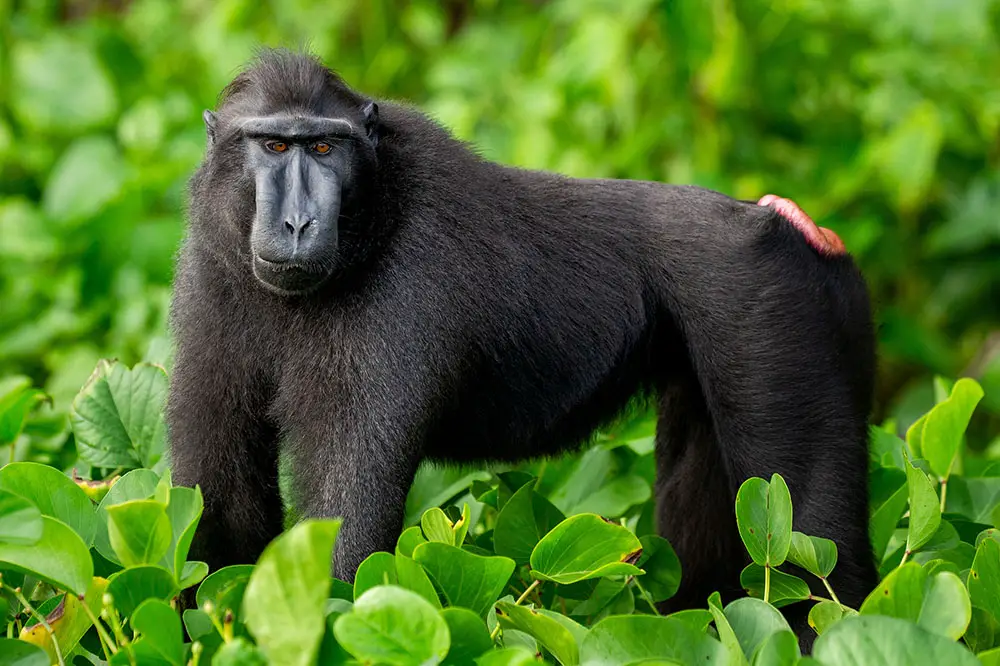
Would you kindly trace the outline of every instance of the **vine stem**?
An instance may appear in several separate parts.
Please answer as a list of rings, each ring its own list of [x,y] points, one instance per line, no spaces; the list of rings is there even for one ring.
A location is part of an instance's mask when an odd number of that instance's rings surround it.
[[[769,565],[765,565],[765,579],[763,597],[763,601],[767,604],[769,601],[770,588],[771,576],[771,568]]]
[[[940,502],[940,509],[941,513],[944,513],[945,509],[947,489],[948,485],[948,480],[946,476],[945,478],[941,480],[940,487],[941,485]]]
[[[519,606],[540,584],[541,580],[534,580],[528,587],[519,597],[515,602],[515,606]],[[495,641],[500,631],[499,620],[497,625],[491,633],[491,640]]]
[[[641,584],[637,578],[633,577],[632,579],[639,590],[643,597],[652,609],[655,615],[661,616],[661,614],[652,600],[649,594]]]
[[[44,616],[34,608],[23,594],[20,588],[13,588],[6,584],[0,583],[4,587],[12,591],[15,596],[25,609],[26,609],[35,617],[48,633],[53,646],[57,661],[60,666],[65,666],[65,662],[63,657],[54,631]]]
[[[84,599],[83,606],[87,615],[94,625],[97,631],[100,643],[105,654],[106,660],[110,662],[112,655],[117,653],[117,647],[98,617],[94,613]]]
[[[831,597],[832,601],[842,606],[842,605],[826,577],[820,577],[820,579],[829,593]]]

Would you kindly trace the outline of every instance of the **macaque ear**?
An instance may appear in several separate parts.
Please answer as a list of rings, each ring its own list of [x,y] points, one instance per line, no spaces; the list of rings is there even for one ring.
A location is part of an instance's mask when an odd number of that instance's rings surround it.
[[[210,148],[214,145],[215,139],[215,132],[217,121],[217,115],[211,111],[206,109],[203,113],[203,119],[206,127],[208,146]]]
[[[369,101],[362,110],[365,118],[365,127],[366,133],[373,146],[377,146],[379,138],[379,132],[378,121],[379,123],[378,106],[374,101]]]

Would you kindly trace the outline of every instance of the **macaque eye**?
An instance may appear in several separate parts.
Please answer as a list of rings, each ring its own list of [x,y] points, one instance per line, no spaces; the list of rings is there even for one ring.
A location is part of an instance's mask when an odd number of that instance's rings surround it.
[[[313,145],[312,148],[313,151],[319,154],[326,154],[331,151],[332,147],[329,143],[324,142],[320,142]]]
[[[280,141],[269,141],[265,143],[265,147],[269,150],[276,153],[282,153],[288,150],[288,144],[284,142]]]

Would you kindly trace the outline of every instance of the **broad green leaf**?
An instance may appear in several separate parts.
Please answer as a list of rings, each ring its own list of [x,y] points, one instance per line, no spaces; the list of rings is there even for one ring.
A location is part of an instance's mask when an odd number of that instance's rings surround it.
[[[498,602],[496,606],[501,628],[519,630],[533,637],[564,666],[576,666],[579,662],[579,651],[578,640],[582,640],[587,631],[583,626],[573,622],[576,630],[568,628],[564,623],[573,621],[565,617],[560,621],[556,620],[551,612],[543,609],[531,609],[508,602]]]
[[[88,548],[77,533],[64,523],[48,516],[42,516],[42,531],[41,538],[33,544],[28,545],[0,542],[0,564],[25,573],[31,574],[62,589],[80,595],[85,594],[90,585],[93,574],[93,562]]]
[[[196,602],[199,608],[204,608],[206,603],[211,603],[219,617],[223,617],[227,610],[231,611],[236,617],[241,617],[242,603],[248,582],[253,571],[253,565],[233,565],[221,568],[207,576],[196,591]]]
[[[755,654],[758,648],[768,637],[777,632],[791,630],[783,615],[771,605],[761,600],[749,597],[736,599],[725,607],[724,613],[745,655],[749,658]]]
[[[476,481],[491,481],[492,475],[488,472],[481,470],[471,472],[455,466],[442,466],[426,462],[419,467],[406,499],[406,515],[404,523],[407,526],[417,525],[426,511],[433,507],[437,507],[467,489]]]
[[[533,490],[533,484],[527,483],[520,487],[504,505],[497,518],[493,536],[494,549],[497,554],[509,557],[519,565],[527,563],[534,548],[542,537],[553,527],[564,519],[560,511],[546,499]]]
[[[661,537],[654,535],[648,535],[640,538],[642,554],[636,564],[647,573],[635,580],[647,591],[654,602],[664,601],[674,596],[680,585],[682,573],[680,561],[669,542]]]
[[[701,666],[726,666],[729,662],[726,650],[721,643],[707,635],[697,631],[684,621],[671,618],[641,615],[607,617],[599,622],[587,633],[580,646],[580,658],[582,666],[618,666],[640,662],[658,661],[662,663],[672,661],[682,664],[697,664]]]
[[[983,652],[981,652],[976,655],[982,665],[983,666],[1000,666],[1000,647]]]
[[[996,513],[1000,504],[1000,476],[973,478],[954,476],[948,482],[946,510],[950,513],[960,514],[970,520],[975,522],[988,524],[1000,522]]]
[[[391,585],[398,584],[395,555],[384,552],[375,552],[368,556],[358,567],[355,575],[353,596],[355,600],[359,598],[368,590],[379,585]]]
[[[192,642],[197,641],[202,645],[202,655],[199,663],[205,662],[210,663],[215,653],[223,644],[223,639],[217,630],[210,616],[200,609],[188,609],[183,612],[182,620],[188,636]]]
[[[969,572],[967,582],[972,604],[988,611],[998,620],[1000,620],[1000,543],[991,539],[986,539],[979,544],[972,566]]]
[[[171,536],[169,546],[161,563],[168,568],[172,568],[179,581],[184,577],[184,568],[197,526],[203,511],[203,500],[200,488],[172,487],[169,490],[169,502],[166,507],[166,511],[171,527]]]
[[[535,547],[530,558],[532,576],[537,579],[566,584],[592,578],[617,575],[636,575],[644,572],[632,564],[641,554],[641,542],[630,531],[619,525],[607,522],[598,516],[591,514],[581,514],[570,517],[551,530]]]
[[[413,559],[402,555],[395,555],[395,569],[399,585],[404,588],[416,592],[437,608],[441,608],[441,601],[425,569]]]
[[[927,630],[957,641],[965,633],[971,618],[971,606],[969,594],[958,575],[944,571],[929,577],[917,624]]]
[[[652,494],[649,482],[637,475],[616,476],[592,493],[584,498],[571,509],[575,513],[594,513],[601,516],[616,517],[625,514],[631,507],[649,500]]]
[[[861,615],[884,615],[916,622],[919,616],[924,597],[924,590],[927,580],[927,572],[918,564],[909,562],[890,572],[867,597],[859,610]]]
[[[425,512],[421,519],[421,526],[425,538],[429,541],[455,545],[455,535],[452,524],[445,514],[440,508],[434,507]]]
[[[515,568],[514,560],[504,557],[487,557],[474,554],[457,547],[437,542],[428,542],[417,547],[414,551],[414,560],[424,567],[443,594],[449,605],[468,608],[481,617],[485,616],[498,598]]]
[[[340,525],[338,520],[304,520],[272,541],[265,549],[252,573],[245,592],[242,615],[245,623],[270,661],[279,666],[308,666],[315,661],[326,626],[326,602],[331,583],[330,566],[334,544]]]
[[[443,663],[447,666],[468,666],[474,663],[476,658],[493,649],[493,642],[482,618],[466,608],[447,608],[440,613],[448,626],[450,637],[450,647]]]
[[[82,601],[76,594],[70,593],[59,595],[57,604],[50,610],[36,609],[45,614],[46,621],[56,637],[61,652],[65,655],[70,652],[93,625],[89,615],[83,607],[85,602],[95,617],[101,613],[102,597],[108,581],[95,576]],[[22,630],[19,636],[20,640],[32,643],[43,649],[54,664],[58,661],[48,630],[40,623],[34,623],[33,617]]]
[[[1000,624],[988,610],[973,606],[969,625],[963,637],[963,641],[976,653],[992,647],[997,644],[995,638],[1000,635]]]
[[[96,51],[85,44],[71,39],[66,32],[49,31],[43,32],[47,37],[39,41],[18,40],[11,54],[11,89],[19,91],[11,100],[11,110],[22,125],[41,135],[70,136],[105,125],[112,120],[117,111],[118,105],[113,83],[96,55]],[[75,95],[67,96],[66,90],[75,90]]]
[[[127,567],[159,563],[169,549],[171,540],[171,524],[164,505],[154,500],[133,500],[107,507],[109,538],[112,547],[120,562]]]
[[[413,550],[419,545],[427,542],[423,535],[421,528],[417,526],[412,526],[403,531],[397,541],[396,554],[412,558]]]
[[[32,462],[17,462],[8,464],[0,468],[0,489],[10,492],[26,499],[36,506],[43,515],[58,519],[73,529],[88,546],[92,543],[97,523],[94,505],[82,490],[67,476],[53,467]]]
[[[29,415],[39,403],[49,399],[47,395],[39,389],[33,388],[26,383],[20,383],[12,389],[0,396],[0,446],[15,442],[21,434]]]
[[[707,609],[688,609],[672,613],[668,617],[688,623],[693,628],[700,632],[705,632],[713,620],[713,614]]]
[[[939,478],[946,479],[950,474],[952,466],[957,455],[965,432],[973,412],[985,393],[976,381],[968,378],[961,378],[955,384],[948,399],[937,405],[927,414],[921,437],[922,456],[926,459],[932,470]]]
[[[798,639],[791,630],[781,630],[772,633],[762,641],[753,656],[752,666],[797,666],[801,655],[799,647]]]
[[[53,663],[48,655],[36,645],[13,638],[0,638],[0,666],[49,666]]]
[[[844,607],[837,603],[827,600],[822,600],[815,604],[810,610],[808,617],[808,624],[815,630],[817,634],[822,634],[828,630],[831,626],[840,620],[845,616],[845,612]]]
[[[41,539],[43,530],[42,515],[38,508],[30,501],[18,495],[0,489],[0,543],[6,543],[23,546],[29,546]]]
[[[869,535],[878,562],[884,555],[889,542],[907,505],[908,499],[908,488],[905,475],[901,470],[883,468],[874,471],[870,478],[871,508]]]
[[[822,579],[828,577],[836,565],[837,559],[837,548],[835,543],[828,539],[806,535],[802,533],[793,531],[788,556],[788,560]]]
[[[69,416],[81,457],[97,467],[152,467],[158,462],[164,450],[165,434],[163,412],[168,384],[166,373],[162,367],[145,363],[136,364],[131,370],[118,362],[101,361],[88,381],[72,403]]]
[[[771,572],[770,590],[768,600],[770,604],[778,608],[809,598],[811,593],[808,584],[802,579],[773,568]],[[751,596],[762,599],[765,585],[765,568],[756,564],[750,564],[741,573],[740,579],[741,587]]]
[[[939,635],[925,630],[911,622],[892,617],[863,615],[843,619],[835,624],[818,638],[814,646],[812,656],[824,665],[845,664],[860,666],[895,666],[899,665],[916,666],[977,666],[979,662],[965,647]]]
[[[130,616],[140,604],[151,598],[168,601],[180,592],[172,573],[161,567],[154,565],[143,565],[117,572],[108,578],[107,592],[112,598],[114,606],[122,616]]]
[[[926,474],[911,463],[907,463],[907,479],[910,510],[909,525],[906,549],[910,552],[915,551],[929,541],[939,527],[941,520],[940,503],[932,482]]]
[[[162,658],[174,666],[184,666],[185,660],[185,651],[180,618],[175,610],[163,601],[155,598],[142,602],[132,615],[131,620],[132,627],[144,637],[148,645]]]
[[[714,620],[719,639],[726,650],[727,658],[725,663],[729,666],[747,666],[748,662],[739,640],[728,619],[721,604],[721,598],[718,592],[713,592],[708,599],[708,606]]]
[[[104,557],[115,564],[121,564],[111,545],[108,533],[108,522],[107,507],[133,500],[147,499],[152,496],[159,480],[158,474],[148,469],[136,469],[125,474],[113,485],[97,507],[97,526],[94,537],[94,548]]]
[[[125,161],[116,143],[107,137],[100,134],[76,139],[61,156],[50,172],[43,194],[43,208],[48,217],[57,221],[65,228],[98,214],[108,204],[113,201],[121,194],[127,175]]]
[[[736,497],[736,515],[740,535],[753,561],[758,565],[776,567],[784,562],[790,546],[792,527],[792,509],[790,495],[786,484],[780,475],[774,474],[770,483],[757,477],[749,479],[742,484]]]
[[[446,621],[431,604],[415,593],[396,586],[379,586],[369,590],[355,602],[353,612],[342,615],[335,621],[334,630],[337,641],[359,661],[397,666],[432,666],[442,661],[448,652],[450,644],[449,631]],[[453,547],[443,544],[436,544],[442,547]]]
[[[186,589],[197,584],[205,578],[209,572],[209,568],[207,562],[197,561],[189,561],[185,563],[178,581],[179,585],[182,589]]]
[[[537,666],[539,662],[535,657],[535,653],[523,647],[510,647],[502,649],[489,651],[477,658],[474,662],[480,666]]]
[[[238,637],[233,640],[221,646],[212,660],[212,666],[269,666],[269,662],[263,652],[256,646],[244,638]]]

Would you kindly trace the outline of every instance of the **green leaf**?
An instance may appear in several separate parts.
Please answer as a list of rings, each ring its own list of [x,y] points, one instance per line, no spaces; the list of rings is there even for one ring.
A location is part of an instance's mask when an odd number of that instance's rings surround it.
[[[822,600],[815,604],[810,610],[808,617],[808,623],[818,634],[822,634],[828,630],[831,626],[843,618],[845,615],[844,607],[837,603],[827,600]]]
[[[82,490],[67,476],[53,467],[32,462],[14,462],[0,468],[0,489],[4,490],[24,498],[34,504],[43,515],[58,519],[74,530],[88,547],[92,543],[97,522],[94,505]]]
[[[931,480],[923,471],[915,467],[912,463],[907,463],[907,478],[910,510],[909,525],[906,549],[910,552],[915,551],[928,542],[937,530],[941,521],[941,516],[939,500]]]
[[[496,650],[492,650],[484,654],[477,658],[475,663],[481,666],[536,666],[540,663],[535,657],[534,653],[522,647],[513,647]]]
[[[200,488],[172,487],[169,490],[169,502],[166,507],[167,514],[171,528],[171,536],[169,546],[161,563],[168,568],[172,568],[179,581],[184,578],[185,566],[198,523],[203,511],[203,500]]]
[[[725,607],[724,612],[744,654],[748,657],[752,657],[764,641],[777,632],[792,631],[784,617],[773,606],[758,599],[747,597],[736,599]]]
[[[417,524],[428,509],[439,506],[468,488],[476,481],[488,481],[493,477],[490,473],[482,470],[470,472],[459,467],[434,465],[430,463],[424,463],[419,468],[406,498],[406,516],[403,524],[410,526]]]
[[[187,561],[184,565],[180,578],[178,582],[181,589],[185,589],[194,586],[204,579],[209,574],[209,568],[207,562],[197,561]]]
[[[395,555],[384,552],[375,552],[370,555],[358,566],[355,576],[353,596],[355,600],[359,598],[368,590],[379,585],[385,585],[398,584]]]
[[[502,628],[519,630],[533,637],[564,666],[576,666],[579,662],[578,640],[582,640],[587,630],[583,626],[543,609],[531,609],[508,602],[498,602],[496,606],[498,619]],[[565,622],[571,622],[575,628],[566,627]]]
[[[109,540],[119,560],[127,567],[159,563],[170,547],[172,530],[165,506],[154,500],[133,500],[110,506],[106,508],[109,518]]]
[[[967,582],[972,604],[988,611],[998,620],[1000,620],[1000,543],[992,539],[986,539],[981,542],[977,548],[975,558],[969,573]]]
[[[100,615],[102,605],[102,596],[107,584],[106,579],[94,577],[82,601],[75,593],[67,593],[53,597],[35,609],[45,615],[48,624],[55,636],[63,656],[70,652],[93,625],[90,618],[83,606],[85,602],[94,616]],[[49,631],[32,617],[22,630],[19,636],[20,640],[32,643],[43,649],[53,664],[58,660]],[[55,600],[55,606],[50,609],[46,607]]]
[[[672,618],[641,615],[613,616],[600,621],[587,634],[580,645],[580,659],[582,666],[620,666],[642,661],[647,662],[656,661],[661,663],[672,661],[682,664],[697,664],[701,666],[724,666],[729,663],[726,649],[718,641],[694,629],[686,622]]]
[[[918,625],[927,630],[957,641],[965,632],[971,619],[971,605],[969,595],[961,580],[956,574],[946,571],[942,571],[930,577],[928,583],[917,621]]]
[[[736,497],[736,514],[740,535],[753,561],[758,565],[776,567],[784,562],[790,547],[792,527],[792,509],[790,495],[786,484],[780,475],[774,474],[770,483],[756,477],[749,479],[742,484]]]
[[[789,561],[805,569],[811,573],[821,578],[828,577],[836,565],[837,559],[837,548],[835,543],[831,540],[818,537],[808,536],[802,533],[793,531],[788,556]]]
[[[188,609],[183,612],[182,618],[187,634],[192,642],[197,641],[202,645],[202,654],[200,662],[210,662],[216,652],[223,645],[223,639],[216,629],[211,617],[202,610],[194,609]]]
[[[572,511],[576,513],[594,513],[601,516],[616,517],[625,514],[631,507],[648,501],[651,496],[651,488],[649,482],[637,475],[626,475],[615,477],[573,506]]]
[[[19,123],[40,135],[71,136],[109,123],[117,111],[117,99],[112,81],[92,49],[82,43],[69,39],[67,33],[51,31],[42,41],[15,41],[11,54],[11,88],[19,93],[10,99],[11,109]],[[67,89],[75,91],[74,95],[66,96]]]
[[[52,662],[45,652],[37,646],[20,640],[9,638],[0,638],[0,666],[51,666]]]
[[[778,608],[809,598],[811,593],[808,584],[802,579],[772,568],[768,603]],[[750,564],[741,572],[740,581],[742,587],[750,595],[756,598],[762,599],[765,585],[765,568],[755,564]]]
[[[962,639],[970,649],[977,653],[996,645],[995,637],[1000,636],[1000,624],[988,610],[973,606],[969,625]]]
[[[397,666],[432,666],[443,661],[450,647],[449,629],[446,621],[430,603],[415,593],[396,586],[379,586],[369,590],[356,601],[352,612],[341,616],[335,621],[334,630],[337,641],[359,661]],[[442,547],[451,547],[444,544],[436,544]]]
[[[395,555],[395,568],[399,585],[417,593],[437,608],[441,608],[441,602],[438,595],[425,570],[421,565],[411,558],[401,555]]]
[[[423,535],[421,528],[417,526],[412,526],[403,531],[397,541],[396,554],[412,558],[413,550],[421,544],[427,542]]]
[[[781,630],[771,634],[761,642],[753,657],[752,666],[797,666],[801,655],[797,638],[791,630]]]
[[[211,661],[212,666],[268,666],[269,662],[262,651],[244,638],[236,637],[235,639],[221,646]]]
[[[43,530],[42,515],[38,508],[30,501],[18,495],[5,491],[0,490],[0,543],[6,543],[23,546],[29,546],[41,539]]]
[[[630,531],[619,525],[607,522],[593,514],[581,514],[570,517],[551,530],[535,547],[530,558],[532,576],[538,579],[567,584],[593,578],[618,575],[636,575],[644,572],[632,564],[641,554],[641,542]]]
[[[919,616],[924,597],[924,588],[927,581],[927,572],[918,564],[909,562],[890,572],[868,596],[858,611],[863,615],[884,615],[916,622]]]
[[[60,588],[80,595],[86,593],[93,576],[93,562],[88,548],[77,533],[65,524],[48,516],[42,516],[42,533],[39,540],[29,546],[0,541],[0,564],[22,572],[31,574]]]
[[[812,656],[822,664],[848,664],[859,666],[892,666],[896,665],[919,666],[977,666],[978,660],[963,646],[939,635],[927,631],[910,622],[893,617],[863,616],[843,618],[817,639]]]
[[[908,499],[908,488],[905,474],[900,470],[882,468],[874,471],[870,476],[871,511],[869,535],[878,562],[884,555],[889,542],[907,505]]]
[[[434,507],[425,512],[421,519],[421,526],[424,535],[428,541],[455,545],[455,536],[452,524],[443,511],[439,507]]]
[[[147,499],[152,496],[159,480],[158,475],[150,470],[146,469],[136,469],[125,474],[115,482],[97,507],[97,526],[94,537],[94,547],[103,557],[116,564],[121,564],[111,545],[108,530],[108,522],[107,507],[133,500]]]
[[[196,591],[196,602],[199,608],[203,608],[206,603],[211,603],[220,617],[224,616],[225,612],[229,610],[237,617],[241,617],[242,603],[247,586],[254,567],[250,565],[233,565],[221,568],[207,576]]]
[[[132,615],[131,622],[134,629],[141,633],[150,647],[154,649],[156,653],[166,661],[175,666],[184,666],[185,660],[185,651],[180,618],[175,610],[163,601],[155,598],[142,602]]]
[[[29,415],[39,403],[50,399],[41,389],[32,388],[27,382],[23,383],[19,382],[13,389],[0,396],[0,445],[10,444],[16,441],[21,434]]]
[[[158,462],[164,450],[165,434],[163,412],[168,383],[163,367],[145,363],[136,364],[130,371],[122,363],[101,361],[88,381],[72,403],[69,416],[81,457],[97,467],[152,467]]]
[[[310,665],[315,661],[326,626],[326,602],[331,583],[330,569],[334,544],[340,525],[337,520],[304,520],[272,541],[265,549],[252,573],[245,593],[242,613],[245,623],[271,662],[278,665]]]
[[[43,197],[43,208],[48,217],[67,227],[98,214],[121,194],[126,178],[126,164],[115,142],[104,136],[89,136],[75,140],[62,155],[49,174]]]
[[[960,448],[963,435],[974,411],[984,394],[982,389],[976,381],[968,378],[961,378],[955,384],[948,399],[937,405],[928,413],[923,429],[921,442],[922,454],[935,474],[942,479],[946,479],[950,474],[952,466]]]
[[[428,542],[417,547],[414,551],[414,560],[424,567],[443,594],[449,605],[468,608],[481,617],[485,616],[499,596],[515,568],[514,562],[507,557],[487,557],[474,554],[454,546],[437,542]]]
[[[739,641],[721,605],[721,598],[719,592],[713,592],[708,599],[708,606],[715,622],[720,641],[725,648],[728,657],[725,663],[729,666],[747,666],[748,662]]]
[[[637,582],[647,591],[654,602],[664,601],[674,596],[679,588],[682,573],[680,561],[669,542],[661,537],[654,535],[647,535],[639,539],[643,552],[636,564],[646,572]]]
[[[130,616],[146,599],[158,599],[167,602],[180,592],[172,573],[163,568],[155,565],[143,565],[117,572],[108,579],[107,593],[112,597],[114,605],[123,616]]]
[[[562,521],[564,517],[559,510],[546,499],[533,490],[533,483],[526,483],[518,489],[504,505],[497,517],[493,538],[494,547],[497,554],[509,557],[519,565],[527,563],[534,548],[542,537],[553,527]]]
[[[444,662],[448,666],[468,666],[474,663],[476,658],[493,649],[493,642],[482,618],[466,608],[448,608],[440,612],[441,616],[445,621],[449,630],[451,644]]]

